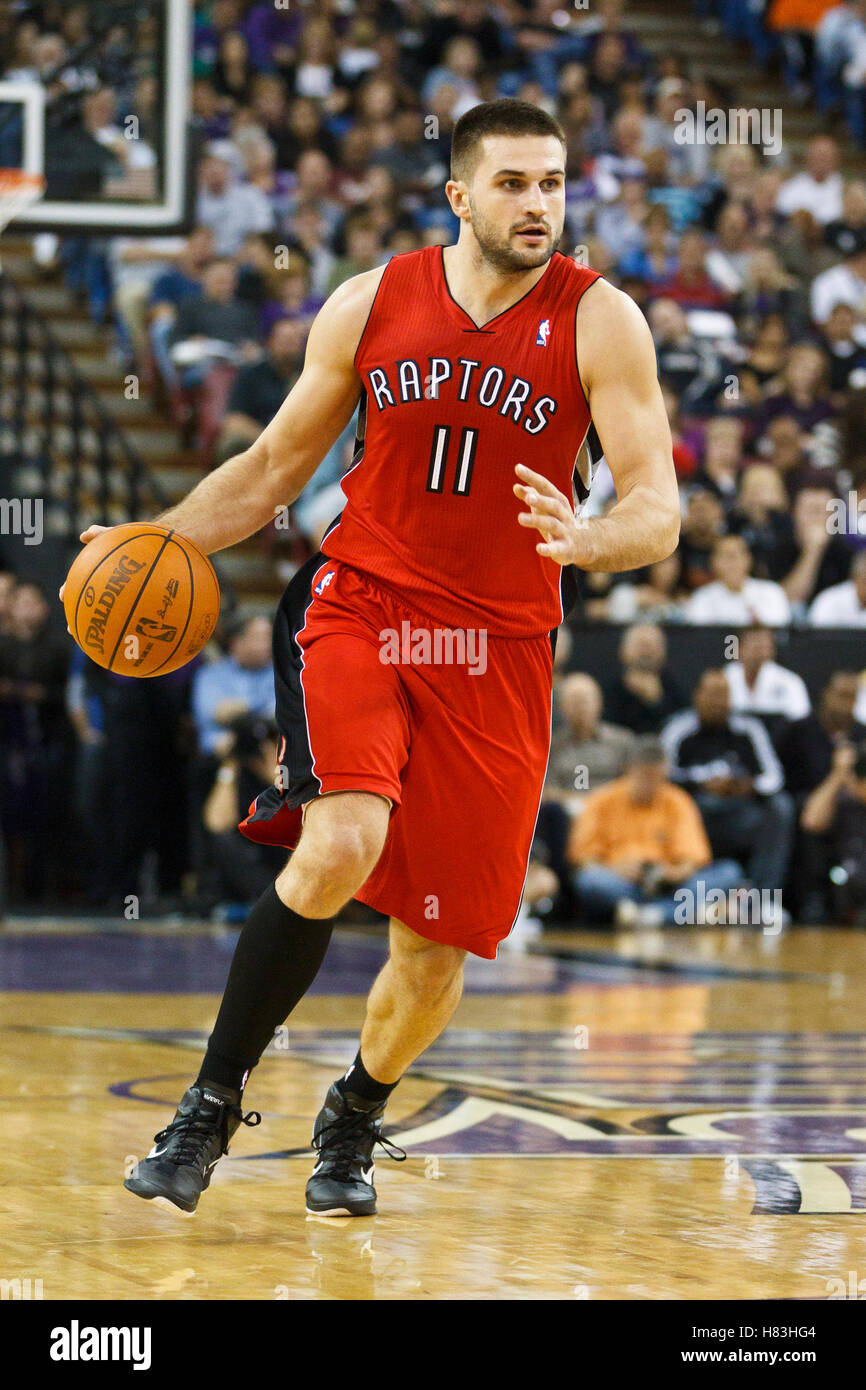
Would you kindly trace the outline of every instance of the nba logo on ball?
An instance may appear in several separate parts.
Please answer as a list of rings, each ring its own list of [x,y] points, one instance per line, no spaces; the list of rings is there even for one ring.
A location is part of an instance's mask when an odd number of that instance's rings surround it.
[[[539,324],[536,342],[536,346],[546,346],[550,333],[550,319],[545,319]]]
[[[219,583],[211,562],[192,540],[157,522],[133,523],[106,528],[81,549],[67,576],[63,599],[68,629],[84,653],[106,670],[138,677],[162,676],[183,667],[205,646],[216,626],[220,605]]]
[[[328,571],[314,587],[314,593],[318,595],[322,594],[327,586],[331,583],[335,576],[334,571]]]

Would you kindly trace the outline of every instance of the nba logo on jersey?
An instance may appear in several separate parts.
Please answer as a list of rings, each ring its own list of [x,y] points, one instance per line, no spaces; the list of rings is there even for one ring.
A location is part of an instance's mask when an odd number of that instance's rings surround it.
[[[539,323],[536,341],[536,346],[546,346],[550,333],[550,319],[545,319]]]
[[[331,583],[335,576],[335,572],[329,570],[314,587],[314,593],[318,595],[322,594],[327,586]]]

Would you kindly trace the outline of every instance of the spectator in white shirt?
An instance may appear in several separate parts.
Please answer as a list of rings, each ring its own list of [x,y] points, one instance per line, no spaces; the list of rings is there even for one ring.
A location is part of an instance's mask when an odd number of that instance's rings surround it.
[[[827,627],[866,627],[866,551],[860,551],[854,559],[849,580],[826,589],[815,598],[808,611],[808,621],[812,626]]]
[[[760,718],[772,735],[780,724],[806,717],[811,711],[811,704],[806,684],[797,673],[776,662],[776,638],[771,628],[754,626],[739,635],[739,659],[726,665],[725,672],[729,684],[731,710],[737,714],[751,714]]]
[[[233,175],[230,163],[220,156],[210,154],[201,162],[196,217],[197,224],[211,228],[214,236],[216,253],[219,257],[234,256],[248,236],[254,233],[271,231],[275,219],[270,202],[262,190],[252,185],[232,181]]]
[[[779,191],[775,209],[786,217],[801,209],[811,212],[818,222],[824,225],[841,218],[843,181],[839,169],[839,151],[836,141],[828,135],[819,135],[810,140],[806,154],[806,169],[785,182]]]
[[[815,277],[810,294],[810,310],[813,320],[820,325],[826,324],[835,308],[840,304],[850,305],[861,322],[866,318],[866,231],[860,228],[851,230],[851,246],[844,259],[840,264],[832,266]],[[858,341],[863,342],[862,328],[855,327],[854,338]]]
[[[757,623],[773,626],[787,625],[791,619],[790,605],[782,587],[773,581],[750,578],[752,556],[745,542],[739,535],[727,535],[717,539],[712,552],[712,569],[716,579],[695,591],[685,604],[684,617],[687,622],[698,624],[727,624],[733,627],[746,627]]]

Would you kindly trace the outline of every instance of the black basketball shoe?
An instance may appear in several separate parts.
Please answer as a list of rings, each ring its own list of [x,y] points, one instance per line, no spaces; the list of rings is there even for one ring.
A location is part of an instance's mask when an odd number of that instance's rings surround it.
[[[308,1213],[329,1216],[360,1216],[376,1214],[376,1192],[372,1181],[374,1169],[373,1150],[377,1144],[382,1146],[392,1158],[402,1162],[408,1155],[382,1135],[381,1128],[385,1102],[371,1102],[349,1092],[345,1094],[335,1082],[327,1094],[324,1104],[315,1121],[312,1146],[318,1152],[318,1160],[306,1187],[306,1204]]]
[[[195,1212],[200,1195],[209,1185],[212,1171],[220,1157],[227,1153],[229,1141],[241,1123],[252,1127],[260,1123],[261,1115],[254,1111],[244,1114],[234,1098],[235,1093],[208,1083],[202,1087],[194,1085],[186,1091],[171,1123],[155,1137],[154,1146],[146,1158],[139,1162],[123,1184],[127,1190],[162,1207],[190,1216]]]

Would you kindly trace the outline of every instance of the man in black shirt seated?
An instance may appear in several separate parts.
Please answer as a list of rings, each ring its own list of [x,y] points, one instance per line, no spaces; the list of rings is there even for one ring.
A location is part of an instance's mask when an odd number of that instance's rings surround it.
[[[848,743],[839,743],[834,750],[831,768],[827,776],[810,794],[802,810],[800,824],[805,834],[822,839],[827,849],[829,898],[833,919],[847,923],[862,924],[866,901],[866,742],[856,747]]]
[[[267,341],[267,355],[260,360],[242,367],[232,385],[217,447],[217,463],[222,462],[249,447],[274,416],[297,378],[302,367],[308,327],[300,320],[286,318],[275,321]]]
[[[724,670],[712,668],[704,672],[694,693],[694,708],[673,716],[661,735],[670,763],[671,779],[691,793],[699,805],[715,858],[737,859],[745,865],[754,887],[771,892],[783,889],[788,872],[794,823],[793,799],[783,789],[783,770],[763,724],[751,715],[731,715],[728,681]]]
[[[619,650],[620,673],[606,688],[604,694],[605,715],[609,723],[616,724],[636,734],[657,734],[667,719],[684,704],[684,695],[666,669],[667,645],[664,631],[653,623],[637,623],[624,631]]]
[[[822,693],[817,710],[791,724],[780,743],[779,752],[785,773],[786,784],[800,813],[792,875],[792,901],[798,920],[810,923],[823,923],[829,919],[832,895],[829,872],[833,865],[833,845],[827,833],[814,827],[812,818],[806,823],[802,814],[813,792],[832,780],[834,766],[851,767],[854,746],[866,743],[866,728],[853,718],[859,683],[858,674],[847,671],[837,671],[830,678]]]
[[[202,277],[203,295],[185,299],[180,305],[169,339],[172,357],[180,371],[183,386],[191,386],[201,381],[210,363],[216,360],[235,361],[258,353],[258,320],[254,307],[237,297],[237,268],[231,260],[215,258],[205,270]]]

